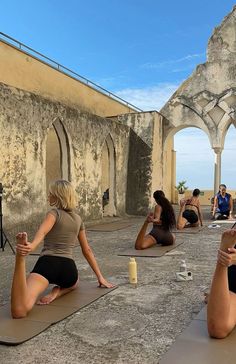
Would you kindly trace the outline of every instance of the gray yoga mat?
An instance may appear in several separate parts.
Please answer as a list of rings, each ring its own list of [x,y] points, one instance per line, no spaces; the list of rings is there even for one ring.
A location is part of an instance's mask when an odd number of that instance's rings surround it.
[[[175,244],[167,246],[155,245],[152,247],[145,249],[141,250],[137,250],[133,247],[134,248],[128,248],[118,253],[118,256],[122,256],[139,257],[158,257],[162,256],[168,252],[169,252],[177,247],[183,243],[183,241],[179,242],[176,242]]]
[[[198,363],[207,364],[230,364],[235,363],[236,359],[236,328],[226,339],[216,339],[210,338],[207,331],[206,314],[206,306],[203,309],[191,323],[176,340],[169,350],[160,361],[159,364],[200,364]]]
[[[127,227],[131,226],[131,223],[127,222],[115,221],[117,222],[114,222],[103,224],[92,225],[88,227],[87,228],[88,231],[93,231],[110,232],[115,231],[127,228]]]
[[[30,312],[26,318],[18,319],[12,319],[10,312],[10,303],[0,307],[0,344],[13,345],[17,345],[26,341],[39,334],[51,325],[64,319],[84,307],[90,304],[108,293],[115,288],[109,289],[97,287],[97,282],[80,282],[79,288],[59,298],[48,305],[35,305],[31,312]]]
[[[213,221],[213,223],[218,224],[227,224],[234,225],[236,222],[236,220],[231,220],[225,219],[227,220],[217,220]]]
[[[205,226],[201,227],[188,227],[180,230],[176,229],[171,232],[173,233],[179,233],[194,234],[201,232],[203,229],[204,231]]]

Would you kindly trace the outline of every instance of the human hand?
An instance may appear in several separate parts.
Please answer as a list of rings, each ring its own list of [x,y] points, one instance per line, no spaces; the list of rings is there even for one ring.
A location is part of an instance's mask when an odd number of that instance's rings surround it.
[[[32,252],[31,244],[28,242],[27,242],[23,244],[19,243],[16,245],[16,249],[17,253],[18,254],[22,256],[26,256],[27,255],[31,253],[29,252]]]
[[[228,252],[225,252],[221,250],[218,250],[218,259],[217,259],[220,264],[226,267],[230,267],[232,265],[236,265],[236,249],[234,248],[228,248]]]
[[[107,281],[102,277],[98,279],[99,287],[112,288],[116,286],[111,283]]]
[[[149,224],[150,223],[153,222],[154,218],[154,214],[155,213],[151,212],[147,215],[146,220]]]

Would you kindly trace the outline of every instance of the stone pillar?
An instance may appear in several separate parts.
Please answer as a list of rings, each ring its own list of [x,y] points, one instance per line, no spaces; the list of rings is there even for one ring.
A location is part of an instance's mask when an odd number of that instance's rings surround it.
[[[213,148],[215,153],[214,173],[214,193],[216,194],[218,191],[219,186],[221,182],[221,157],[222,149],[220,148]]]

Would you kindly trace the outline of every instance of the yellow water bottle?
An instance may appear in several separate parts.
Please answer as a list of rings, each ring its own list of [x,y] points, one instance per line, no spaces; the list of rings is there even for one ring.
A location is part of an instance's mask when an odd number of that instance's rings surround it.
[[[129,265],[129,279],[130,283],[135,285],[136,287],[137,283],[137,264],[135,260],[135,258],[130,258]]]

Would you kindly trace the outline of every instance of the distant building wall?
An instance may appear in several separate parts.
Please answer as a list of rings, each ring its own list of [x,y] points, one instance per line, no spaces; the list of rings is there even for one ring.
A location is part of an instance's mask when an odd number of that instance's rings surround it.
[[[201,194],[199,198],[202,205],[211,205],[211,200],[213,196],[214,198],[214,191],[212,190],[201,190]],[[227,190],[227,192],[231,194],[233,199],[236,199],[236,191],[234,190]],[[192,195],[192,190],[187,190],[185,194],[186,199]],[[177,190],[176,192],[175,203],[177,203],[178,199]],[[236,214],[236,211],[235,212]]]

